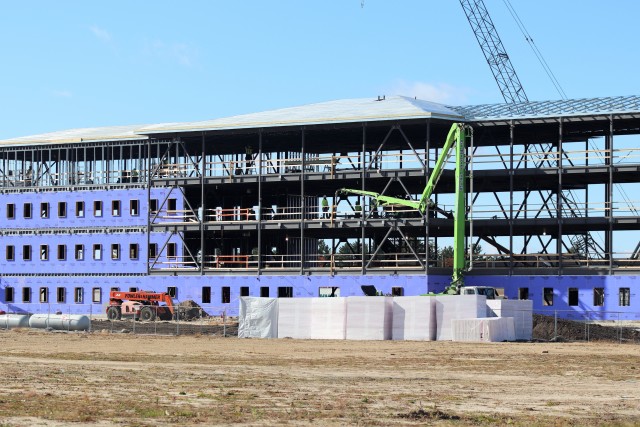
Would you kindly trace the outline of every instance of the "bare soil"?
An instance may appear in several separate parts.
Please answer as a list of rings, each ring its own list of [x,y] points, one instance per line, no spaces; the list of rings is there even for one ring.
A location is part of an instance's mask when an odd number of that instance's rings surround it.
[[[0,331],[0,426],[118,425],[211,425],[215,424],[288,425],[423,425],[427,424],[456,425],[636,425],[640,419],[640,359],[637,346],[606,343],[507,343],[477,344],[442,342],[267,340],[227,338],[202,335],[180,336],[150,336],[108,333],[62,333],[28,330]]]

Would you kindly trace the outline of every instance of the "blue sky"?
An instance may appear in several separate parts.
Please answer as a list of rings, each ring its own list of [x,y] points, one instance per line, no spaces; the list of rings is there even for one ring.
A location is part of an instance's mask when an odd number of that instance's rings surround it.
[[[4,1],[0,18],[0,45],[3,58],[0,83],[0,139],[71,128],[210,119],[336,99],[401,94],[454,105],[502,102],[502,98],[457,0],[364,0],[337,0],[121,1]],[[633,0],[604,1],[600,0],[510,0],[570,98],[640,94],[637,18],[640,14],[640,2]],[[531,100],[559,99],[558,95],[501,0],[484,0]]]

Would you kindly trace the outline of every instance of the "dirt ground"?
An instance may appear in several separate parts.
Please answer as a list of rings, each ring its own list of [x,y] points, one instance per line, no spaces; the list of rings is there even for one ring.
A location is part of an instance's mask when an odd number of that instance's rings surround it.
[[[0,426],[122,425],[211,425],[215,424],[288,425],[427,425],[432,424],[455,425],[637,425],[640,420],[640,349],[637,345],[604,343],[505,343],[477,344],[442,342],[380,342],[236,339],[203,335],[181,336],[150,336],[106,333],[63,333],[27,330],[0,331]]]

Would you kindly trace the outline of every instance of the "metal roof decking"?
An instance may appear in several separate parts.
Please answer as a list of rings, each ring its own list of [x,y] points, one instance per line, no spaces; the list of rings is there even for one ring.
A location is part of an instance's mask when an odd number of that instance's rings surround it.
[[[449,106],[402,96],[392,96],[385,99],[366,98],[339,100],[204,121],[147,125],[132,125],[75,129],[1,140],[0,147],[6,147],[91,142],[143,140],[155,135],[177,133],[298,126],[432,118],[445,120],[483,123],[502,122],[511,120],[526,121],[546,121],[560,117],[624,115],[640,118],[640,96],[628,96],[552,101],[535,101],[517,104],[490,104],[471,106]]]
[[[423,118],[437,118],[449,120],[464,120],[463,116],[450,108],[440,104],[402,96],[392,96],[378,99],[368,98],[339,100],[280,109],[257,113],[204,121],[149,126],[139,130],[141,134],[150,135],[160,133],[189,132],[261,128],[346,123],[352,123]]]
[[[557,117],[626,114],[640,114],[640,96],[620,96],[616,97],[590,98],[550,101],[531,101],[526,103],[508,104],[504,103],[469,106],[448,106],[453,110],[464,116],[467,121],[502,121],[516,119],[539,119]]]
[[[126,126],[118,126],[87,128],[72,129],[16,138],[8,139],[0,141],[0,147],[7,146],[22,146],[37,145],[58,144],[88,142],[109,141],[138,140],[149,139],[146,136],[135,133],[136,130],[141,128],[141,125],[128,125]]]

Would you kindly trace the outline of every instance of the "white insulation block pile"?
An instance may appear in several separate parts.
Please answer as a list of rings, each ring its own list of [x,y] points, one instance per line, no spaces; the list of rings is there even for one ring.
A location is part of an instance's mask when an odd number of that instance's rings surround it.
[[[238,333],[238,337],[243,338],[278,338],[278,299],[272,298],[246,297],[241,297],[240,300]]]
[[[487,317],[511,317],[514,319],[515,331],[515,340],[532,340],[533,318],[533,300],[519,300],[497,299],[495,300],[487,300]]]
[[[490,318],[460,319],[451,319],[452,327],[452,335],[453,341],[491,342],[513,341],[515,338],[514,323],[513,318],[507,317],[494,317]]]
[[[436,301],[435,297],[429,296],[408,296],[404,297],[393,297],[393,305],[392,340],[425,340],[423,341],[435,340],[436,334]]]
[[[374,297],[364,296],[362,297],[349,297],[347,300],[347,314],[346,339],[351,340],[386,340],[391,339],[393,310],[393,297]]]
[[[346,339],[347,306],[346,297],[325,297],[323,298],[311,298],[311,339]]]
[[[278,319],[277,330],[278,338],[311,339],[312,323],[312,298],[281,298],[278,303]]]
[[[436,301],[436,340],[453,340],[452,327],[452,320],[457,319],[482,318],[486,317],[487,310],[486,297],[482,295],[440,295],[435,297]]]

